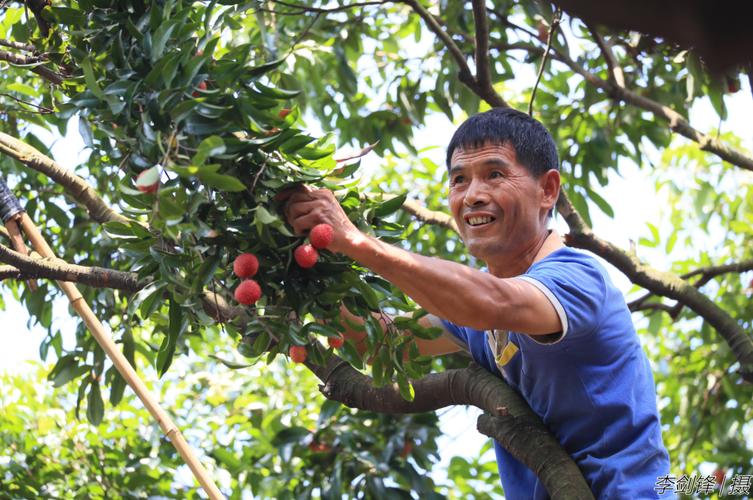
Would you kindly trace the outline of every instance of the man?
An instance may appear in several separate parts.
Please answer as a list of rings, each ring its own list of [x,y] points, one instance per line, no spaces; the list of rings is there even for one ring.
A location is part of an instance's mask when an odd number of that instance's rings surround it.
[[[605,270],[590,255],[565,247],[556,233],[547,227],[560,190],[559,161],[551,135],[539,122],[516,110],[499,108],[473,116],[457,129],[446,152],[450,187],[449,208],[470,253],[486,263],[488,273],[436,258],[429,258],[399,249],[361,233],[349,220],[329,190],[300,189],[290,195],[285,214],[296,232],[302,235],[319,222],[333,225],[335,238],[329,249],[345,254],[395,284],[429,312],[423,324],[444,327],[444,335],[432,341],[416,339],[421,354],[438,355],[466,348],[477,363],[504,379],[522,395],[580,467],[597,498],[657,498],[654,488],[657,478],[669,473],[669,458],[662,442],[653,378],[646,357],[639,344],[624,298],[611,282]],[[511,500],[549,498],[535,474],[494,443],[505,496]]]

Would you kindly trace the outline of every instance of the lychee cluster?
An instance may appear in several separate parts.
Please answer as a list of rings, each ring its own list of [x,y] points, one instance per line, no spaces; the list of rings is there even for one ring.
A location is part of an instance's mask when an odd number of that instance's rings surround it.
[[[259,271],[259,261],[253,253],[242,253],[236,257],[233,263],[233,273],[242,280],[234,292],[236,301],[244,305],[250,305],[256,303],[260,298],[262,294],[260,285],[252,278]],[[310,230],[309,239],[310,243],[299,246],[294,252],[294,257],[299,266],[303,268],[310,268],[315,265],[319,257],[317,249],[325,249],[332,243],[334,235],[333,227],[328,224],[319,224]],[[304,363],[308,355],[305,346],[294,345],[289,348],[288,354],[293,362]],[[342,347],[345,339],[341,336],[328,338],[329,346],[336,349]]]
[[[305,244],[298,247],[294,252],[294,257],[299,266],[306,269],[313,267],[318,260],[319,255],[317,249],[326,249],[332,243],[334,235],[334,231],[331,225],[327,224],[318,224],[311,229],[309,236],[309,244]]]
[[[234,295],[237,302],[246,305],[251,305],[258,301],[262,294],[259,284],[251,278],[258,272],[259,264],[257,257],[250,253],[244,253],[235,258],[233,265],[233,271],[237,276],[243,280],[236,289]]]

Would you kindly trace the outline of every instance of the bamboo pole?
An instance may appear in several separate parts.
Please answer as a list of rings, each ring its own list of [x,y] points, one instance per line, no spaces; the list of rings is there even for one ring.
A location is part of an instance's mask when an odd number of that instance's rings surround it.
[[[69,302],[81,317],[92,334],[111,360],[118,371],[137,395],[171,441],[200,484],[211,500],[217,500],[225,498],[209,476],[206,470],[195,455],[182,434],[170,417],[160,406],[155,397],[150,393],[133,368],[117,347],[78,290],[74,283],[58,281],[58,284],[68,298]],[[20,224],[32,245],[42,257],[55,258],[54,253],[45,240],[33,222],[25,212],[21,212]]]

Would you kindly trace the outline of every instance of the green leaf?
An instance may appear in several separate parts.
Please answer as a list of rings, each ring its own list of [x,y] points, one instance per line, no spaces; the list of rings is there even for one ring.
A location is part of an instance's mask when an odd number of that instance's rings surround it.
[[[383,217],[391,214],[398,210],[404,203],[407,197],[407,192],[386,201],[377,206],[374,210],[374,214],[378,216]]]
[[[347,340],[343,345],[340,351],[340,356],[355,368],[359,370],[363,368],[363,361],[360,355],[351,340]]]
[[[160,377],[164,375],[172,363],[177,343],[178,338],[182,332],[183,328],[183,318],[182,309],[172,296],[169,302],[169,323],[168,334],[163,340],[157,356],[156,366]]]
[[[203,182],[212,187],[221,191],[230,192],[239,192],[247,189],[245,185],[239,180],[233,176],[211,172],[200,171],[198,176]]]
[[[404,374],[397,372],[396,377],[397,381],[399,390],[402,397],[408,401],[413,401],[415,397],[414,389],[412,385]]]
[[[253,365],[247,364],[239,363],[232,361],[226,360],[216,355],[210,354],[209,357],[217,360],[227,367],[234,370],[247,368]]]
[[[91,388],[88,394],[87,403],[87,418],[92,425],[98,426],[102,421],[104,414],[104,403],[101,395],[101,391],[99,382],[95,380],[91,380]]]
[[[255,220],[259,221],[260,223],[265,225],[272,224],[276,222],[280,221],[280,218],[272,214],[264,207],[260,205],[255,208]]]
[[[191,161],[193,165],[200,166],[204,164],[209,157],[220,155],[226,151],[226,147],[222,138],[216,135],[213,135],[202,140],[197,149],[197,153],[193,157]]]
[[[310,434],[310,431],[303,427],[295,426],[282,429],[276,434],[272,440],[272,445],[276,447],[280,447],[287,444],[299,443]]]
[[[91,60],[89,56],[88,56],[81,61],[81,67],[82,67],[87,88],[97,97],[101,100],[105,100],[105,95],[98,82],[93,70]]]

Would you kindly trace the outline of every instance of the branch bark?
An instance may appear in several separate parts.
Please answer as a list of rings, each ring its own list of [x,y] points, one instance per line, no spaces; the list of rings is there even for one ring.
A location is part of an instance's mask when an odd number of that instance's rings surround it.
[[[459,79],[475,93],[495,107],[508,107],[507,102],[494,90],[490,80],[486,86],[480,85],[478,80],[472,73],[468,65],[465,55],[455,43],[450,36],[442,27],[439,21],[416,0],[398,0],[408,5],[423,19],[427,26],[442,42],[446,47],[459,68]],[[482,58],[485,62],[486,66],[483,71],[488,71],[488,26],[485,30],[486,38],[480,42],[486,49]],[[476,4],[481,0],[474,0],[474,15],[476,15]],[[486,15],[484,11],[481,23],[486,23]],[[482,34],[484,30],[477,27],[477,35]],[[477,73],[479,64],[477,50]],[[479,46],[479,40],[476,40],[476,45]]]
[[[86,207],[92,219],[100,223],[115,221],[126,223],[130,220],[112,210],[92,187],[82,178],[61,166],[54,161],[26,143],[0,131],[0,152],[14,158],[28,167],[45,174],[63,187],[67,195],[77,202]]]
[[[512,455],[532,469],[542,481],[551,498],[585,499],[593,497],[589,487],[575,463],[520,395],[499,378],[474,363],[467,368],[430,374],[418,381],[414,381],[415,398],[412,402],[403,399],[397,387],[392,385],[376,388],[370,378],[357,371],[337,356],[333,356],[325,367],[307,361],[306,366],[323,381],[320,390],[326,398],[338,401],[352,408],[395,414],[426,412],[452,405],[473,405],[488,413],[479,417],[478,426],[479,431],[500,441]]]
[[[700,149],[714,154],[723,160],[742,168],[753,171],[753,157],[745,152],[733,147],[714,137],[703,133],[694,128],[682,115],[671,108],[619,85],[611,81],[605,80],[590,72],[574,61],[567,55],[553,47],[557,59],[582,76],[588,83],[606,92],[612,99],[622,101],[650,112],[656,117],[668,121],[671,130],[699,144]]]
[[[61,281],[74,282],[100,288],[109,288],[118,289],[133,293],[142,288],[146,284],[138,282],[137,274],[94,266],[90,267],[76,265],[67,263],[59,259],[42,259],[29,257],[0,244],[0,261],[14,267],[27,278],[47,278]]]
[[[692,285],[675,274],[659,271],[641,263],[637,258],[612,244],[597,237],[575,209],[563,190],[557,202],[558,211],[565,219],[571,231],[567,237],[568,245],[586,249],[602,257],[620,270],[633,282],[656,294],[678,300],[709,322],[727,342],[741,366],[741,375],[745,381],[753,382],[753,341],[735,319],[700,292]]]
[[[22,65],[27,65],[39,63],[45,60],[44,56],[34,55],[30,56],[20,55],[5,51],[0,50],[0,60],[3,60],[13,64]],[[39,75],[52,83],[57,85],[61,84],[64,80],[63,76],[42,65],[28,67],[27,69]]]

